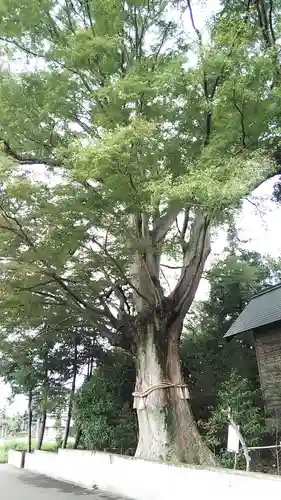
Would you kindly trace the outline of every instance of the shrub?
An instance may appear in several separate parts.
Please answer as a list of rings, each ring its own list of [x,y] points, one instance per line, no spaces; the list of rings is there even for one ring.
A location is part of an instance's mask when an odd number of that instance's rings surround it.
[[[82,432],[82,444],[88,449],[93,449],[101,451],[107,451],[126,454],[133,454],[136,446],[137,438],[137,429],[136,416],[132,406],[132,394],[134,386],[135,371],[132,359],[127,355],[119,351],[115,351],[108,354],[102,365],[97,368],[91,378],[83,384],[82,388],[78,392],[76,396],[74,408],[74,418],[76,426],[81,428]]]
[[[21,440],[8,440],[0,444],[0,463],[7,463],[8,459],[8,450],[10,449],[18,451],[26,451],[27,447],[27,441]],[[44,443],[42,447],[42,451],[47,451],[54,452],[58,449],[56,444],[51,442],[46,442],[48,443]],[[33,449],[35,446],[35,442],[32,443]]]

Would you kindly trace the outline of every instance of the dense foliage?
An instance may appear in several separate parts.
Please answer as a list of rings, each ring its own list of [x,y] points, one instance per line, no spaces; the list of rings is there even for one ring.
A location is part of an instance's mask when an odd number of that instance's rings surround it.
[[[82,442],[87,449],[91,449],[126,454],[134,454],[137,442],[137,428],[136,415],[132,408],[132,393],[134,388],[135,372],[134,365],[132,359],[121,352],[114,352],[108,353],[102,364],[96,369],[91,377],[85,381],[81,389],[77,392],[75,400],[74,417],[76,426],[82,430]]]

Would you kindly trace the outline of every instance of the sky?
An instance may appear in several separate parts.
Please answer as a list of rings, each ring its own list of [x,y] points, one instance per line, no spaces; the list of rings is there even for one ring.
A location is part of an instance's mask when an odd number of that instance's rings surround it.
[[[276,179],[271,179],[254,191],[253,195],[244,201],[242,210],[237,217],[236,221],[239,239],[244,242],[243,247],[252,251],[256,251],[263,255],[269,255],[276,258],[281,257],[281,233],[280,229],[281,213],[281,204],[278,204],[272,200],[273,187]],[[212,251],[206,266],[209,266],[221,257],[227,242],[225,230],[221,230],[213,238],[212,247]],[[208,293],[208,283],[203,278],[200,283],[196,298],[198,300],[205,298]]]
[[[240,240],[246,240],[245,248],[276,257],[281,256],[281,233],[280,229],[281,213],[281,204],[279,206],[271,200],[274,180],[270,180],[259,187],[253,194],[249,201],[245,200],[242,211],[237,218],[237,225]],[[217,10],[219,4],[218,0],[212,0],[210,1],[200,2],[200,6],[194,9],[195,26],[202,31],[208,17]],[[213,238],[212,247],[212,252],[207,264],[208,267],[220,257],[226,245],[226,233],[221,229]],[[19,396],[9,408],[9,413],[20,411],[26,410],[26,401],[23,396]],[[4,407],[10,394],[10,390],[8,386],[0,382],[0,408]],[[197,300],[205,298],[208,294],[208,284],[204,278],[200,283],[196,298]],[[186,22],[186,29],[192,34],[193,30],[191,28],[189,19],[187,17]]]

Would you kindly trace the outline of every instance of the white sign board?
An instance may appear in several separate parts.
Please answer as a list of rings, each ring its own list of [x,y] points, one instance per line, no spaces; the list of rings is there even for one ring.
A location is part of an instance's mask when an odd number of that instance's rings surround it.
[[[238,453],[239,451],[239,438],[234,427],[230,424],[229,423],[228,430],[227,450],[227,451],[235,453]]]

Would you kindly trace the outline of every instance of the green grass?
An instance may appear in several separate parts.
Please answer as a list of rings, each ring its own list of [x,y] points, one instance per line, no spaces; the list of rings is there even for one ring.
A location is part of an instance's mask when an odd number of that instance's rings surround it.
[[[13,440],[8,440],[4,442],[6,443],[0,444],[0,463],[7,463],[8,459],[8,450],[11,449],[21,451],[23,451],[27,449],[27,442],[25,441]],[[57,443],[48,442],[42,445],[42,451],[48,451],[53,452],[57,451]],[[36,442],[32,442],[32,446],[34,449],[35,443]]]

